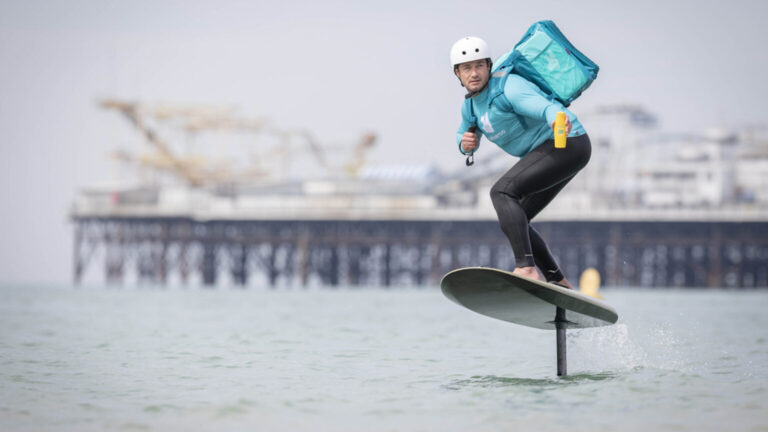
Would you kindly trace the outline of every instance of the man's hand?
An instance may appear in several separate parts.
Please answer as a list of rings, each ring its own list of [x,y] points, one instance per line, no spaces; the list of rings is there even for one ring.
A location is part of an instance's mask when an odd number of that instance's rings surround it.
[[[568,116],[566,114],[565,119],[565,127],[566,131],[565,132],[566,136],[571,133],[570,132],[572,127],[572,125]],[[552,125],[553,132],[555,128],[555,122],[552,122],[551,127]]]
[[[465,132],[462,136],[461,144],[462,150],[466,153],[470,153],[477,149],[478,145],[478,137],[476,133],[470,132]]]

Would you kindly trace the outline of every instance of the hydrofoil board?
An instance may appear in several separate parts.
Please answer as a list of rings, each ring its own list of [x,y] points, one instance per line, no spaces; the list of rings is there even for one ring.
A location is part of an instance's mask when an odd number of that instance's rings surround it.
[[[441,289],[446,297],[458,304],[483,315],[509,322],[541,329],[574,328],[584,328],[610,325],[617,322],[618,314],[611,306],[597,299],[557,285],[516,275],[510,272],[493,268],[477,267],[456,269],[446,274],[441,281]]]

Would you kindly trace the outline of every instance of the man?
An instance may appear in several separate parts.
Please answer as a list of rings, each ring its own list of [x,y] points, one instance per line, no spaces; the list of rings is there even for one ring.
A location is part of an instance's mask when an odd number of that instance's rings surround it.
[[[489,80],[505,78],[491,76],[491,58],[487,44],[481,38],[467,37],[456,42],[451,49],[450,57],[454,72],[468,92],[465,98],[471,98],[471,114],[462,108],[462,122],[456,135],[461,154],[473,154],[479,147],[480,138],[484,133],[486,138],[520,160],[495,183],[489,192],[502,229],[513,247],[516,263],[514,274],[555,283],[573,289],[558,267],[542,237],[529,223],[589,161],[591,153],[590,140],[576,116],[556,101],[550,101],[536,85],[513,73],[506,78],[503,94],[499,96],[507,99],[513,111],[503,111],[489,96]],[[566,148],[554,148],[553,129],[557,111],[566,112],[566,133],[568,137]],[[472,115],[479,120],[477,124],[469,123]],[[537,271],[536,266],[543,272],[543,279]]]

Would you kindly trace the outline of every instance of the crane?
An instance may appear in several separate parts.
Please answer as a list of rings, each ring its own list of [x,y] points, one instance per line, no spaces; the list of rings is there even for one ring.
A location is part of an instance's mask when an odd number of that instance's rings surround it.
[[[163,124],[192,135],[206,131],[233,132],[244,132],[269,136],[278,141],[263,154],[280,157],[283,163],[277,166],[287,173],[288,162],[300,155],[291,151],[295,142],[306,148],[318,166],[328,171],[355,177],[365,162],[365,157],[376,141],[376,134],[366,131],[351,150],[351,156],[338,167],[336,160],[330,161],[326,154],[330,151],[342,147],[348,152],[350,146],[324,146],[307,129],[280,129],[259,118],[241,118],[236,116],[233,108],[204,106],[145,105],[135,102],[107,99],[99,102],[102,108],[118,111],[139,131],[152,150],[148,153],[135,155],[123,150],[113,152],[112,157],[122,162],[133,163],[158,171],[171,173],[193,188],[211,184],[260,181],[274,176],[275,166],[263,167],[264,162],[269,162],[271,158],[251,157],[248,168],[235,171],[227,160],[214,162],[210,157],[198,155],[179,155],[158,133],[157,127]]]

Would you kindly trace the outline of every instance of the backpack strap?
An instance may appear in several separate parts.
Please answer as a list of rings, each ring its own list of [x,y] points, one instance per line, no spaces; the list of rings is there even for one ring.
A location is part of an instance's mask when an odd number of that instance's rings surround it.
[[[489,106],[495,103],[500,110],[506,112],[514,113],[524,129],[528,129],[528,123],[524,117],[515,111],[512,105],[504,95],[504,89],[507,78],[512,73],[514,66],[511,64],[502,66],[492,74],[491,78],[490,87]]]
[[[499,98],[504,93],[504,87],[508,76],[513,70],[513,65],[508,65],[506,66],[501,66],[497,71],[492,74],[490,84],[489,82],[490,91],[490,95],[488,100],[490,105],[496,101],[497,106],[503,111],[508,112],[514,112],[513,108],[506,97]]]

